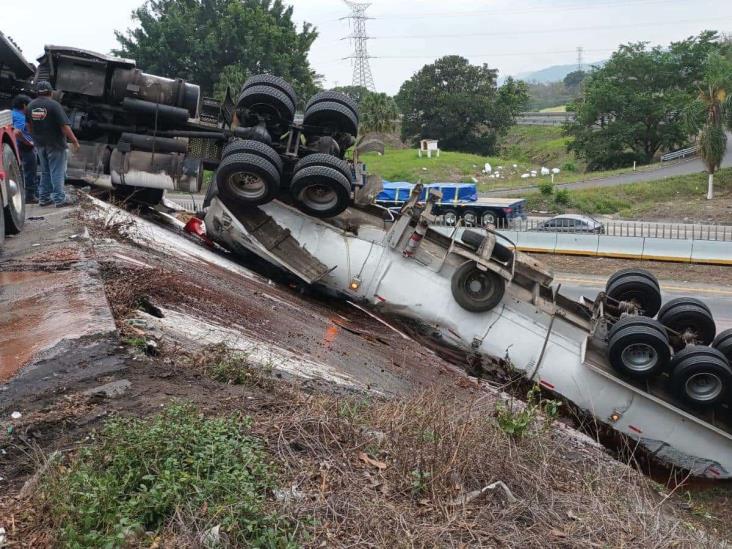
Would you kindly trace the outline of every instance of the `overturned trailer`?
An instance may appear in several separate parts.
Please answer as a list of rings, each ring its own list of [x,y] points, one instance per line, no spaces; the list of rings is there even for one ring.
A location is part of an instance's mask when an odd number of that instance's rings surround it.
[[[75,48],[48,45],[36,66],[29,64],[14,44],[0,32],[0,108],[7,108],[13,95],[23,92],[33,95],[34,83],[47,79],[55,89],[54,96],[65,109],[82,147],[68,158],[68,178],[114,189],[118,193],[152,203],[159,202],[165,190],[195,193],[202,191],[205,169],[213,170],[222,198],[232,205],[258,206],[279,197],[316,217],[330,217],[343,212],[365,179],[360,164],[344,161],[345,151],[354,143],[358,128],[358,107],[348,96],[330,91],[314,95],[305,107],[302,123],[294,122],[298,100],[294,89],[283,79],[269,75],[252,76],[242,87],[235,101],[229,91],[223,101],[202,97],[200,86],[179,78],[169,78],[145,73],[132,61]]]
[[[701,477],[732,478],[732,423],[729,418],[732,333],[724,332],[714,339],[713,319],[704,305],[693,299],[671,301],[661,308],[661,292],[653,274],[640,270],[621,271],[609,279],[607,290],[592,301],[576,302],[565,297],[552,285],[553,275],[545,267],[490,231],[485,235],[468,231],[459,240],[455,231],[450,238],[430,228],[434,198],[421,206],[418,189],[396,217],[374,206],[359,206],[332,220],[314,220],[277,201],[255,210],[230,209],[214,196],[204,218],[208,235],[235,251],[248,250],[313,284],[321,285],[385,314],[415,321],[443,345],[457,347],[486,358],[502,358],[527,379],[559,395],[612,429],[634,440],[660,460]]]

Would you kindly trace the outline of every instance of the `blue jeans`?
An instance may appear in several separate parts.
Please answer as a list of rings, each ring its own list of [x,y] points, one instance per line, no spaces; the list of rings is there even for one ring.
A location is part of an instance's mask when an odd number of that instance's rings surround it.
[[[37,200],[38,190],[37,162],[35,149],[31,147],[19,146],[22,166],[26,200]]]
[[[53,202],[56,204],[61,204],[66,200],[66,196],[64,192],[64,186],[67,164],[67,153],[66,149],[61,149],[45,147],[38,147],[36,148],[40,165],[41,175],[38,196],[39,202],[42,204]]]

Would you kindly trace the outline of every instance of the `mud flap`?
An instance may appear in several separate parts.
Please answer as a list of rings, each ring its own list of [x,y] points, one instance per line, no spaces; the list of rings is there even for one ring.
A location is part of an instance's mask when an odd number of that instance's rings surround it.
[[[281,227],[268,215],[258,208],[227,208],[218,198],[214,198],[207,212],[205,220],[209,235],[222,241],[235,250],[243,247],[268,261],[285,269],[309,284],[313,284],[328,274],[331,270],[303,248],[287,229]]]

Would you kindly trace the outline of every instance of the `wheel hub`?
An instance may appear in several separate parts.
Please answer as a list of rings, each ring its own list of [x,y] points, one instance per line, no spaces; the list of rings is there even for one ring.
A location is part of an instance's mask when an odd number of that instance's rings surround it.
[[[301,202],[314,210],[323,211],[333,208],[338,203],[338,197],[335,191],[326,185],[318,184],[314,184],[303,189],[299,196]]]
[[[266,194],[267,187],[262,178],[255,174],[244,172],[231,175],[230,182],[235,193],[247,199],[251,200],[260,198]]]
[[[721,393],[723,389],[723,384],[720,378],[714,374],[705,372],[695,374],[689,377],[685,386],[687,394],[691,398],[696,401],[710,401],[716,399]]]
[[[23,200],[20,185],[13,178],[8,181],[9,196],[10,194],[9,201],[12,202],[13,208],[16,212],[21,212]]]
[[[621,358],[625,366],[630,370],[637,372],[644,372],[654,368],[658,361],[658,355],[656,351],[652,346],[642,343],[630,344],[622,351]]]

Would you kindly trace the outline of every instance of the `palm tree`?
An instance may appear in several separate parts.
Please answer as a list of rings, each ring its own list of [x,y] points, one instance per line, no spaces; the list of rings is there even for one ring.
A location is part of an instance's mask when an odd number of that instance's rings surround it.
[[[399,114],[397,106],[393,98],[384,93],[368,93],[362,99],[359,106],[360,114],[360,133],[364,135],[368,133],[386,133],[395,131],[397,125]]]
[[[725,132],[725,126],[732,130],[732,92],[732,76],[732,62],[718,53],[714,52],[707,57],[704,79],[699,85],[699,95],[689,107],[688,116],[689,125],[692,133],[698,133],[699,139],[700,154],[706,166],[708,174],[708,184],[707,199],[713,199],[713,182],[714,174],[720,167],[726,151],[727,143],[727,136]]]

